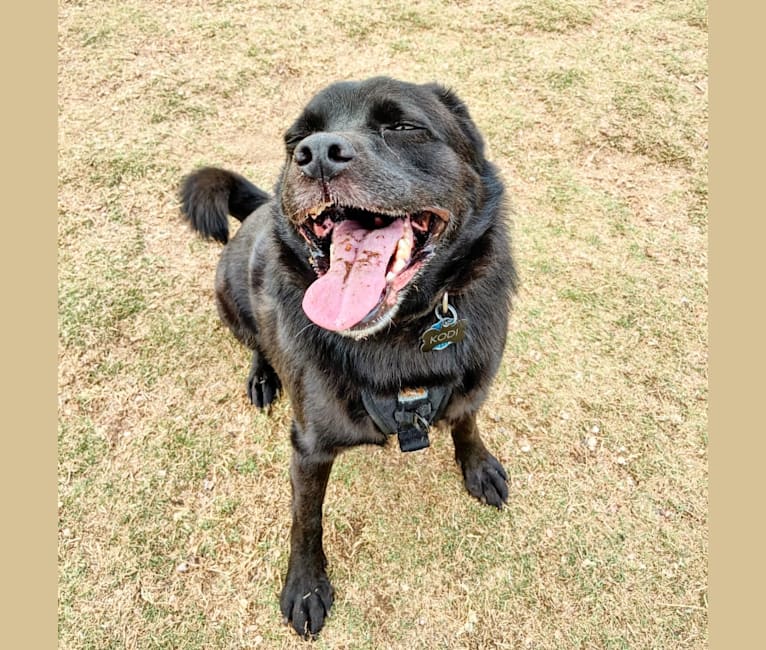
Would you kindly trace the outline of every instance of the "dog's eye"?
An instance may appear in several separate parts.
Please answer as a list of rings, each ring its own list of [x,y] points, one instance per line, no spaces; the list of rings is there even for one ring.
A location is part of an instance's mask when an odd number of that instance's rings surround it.
[[[382,138],[389,146],[407,146],[427,143],[430,137],[430,132],[423,124],[401,120],[399,121],[392,121],[391,123],[382,125],[380,132]]]
[[[412,123],[406,122],[398,122],[388,127],[389,130],[398,131],[405,131],[418,130],[422,128]]]

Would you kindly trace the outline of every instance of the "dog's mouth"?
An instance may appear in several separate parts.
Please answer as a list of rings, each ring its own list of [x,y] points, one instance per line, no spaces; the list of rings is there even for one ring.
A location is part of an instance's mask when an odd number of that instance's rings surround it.
[[[416,212],[396,214],[364,208],[344,206],[333,203],[323,203],[303,212],[298,230],[306,240],[310,254],[309,260],[318,277],[306,290],[302,304],[305,313],[313,322],[323,328],[357,338],[369,335],[386,325],[395,315],[405,290],[428,261],[451,216],[448,211],[433,206]]]

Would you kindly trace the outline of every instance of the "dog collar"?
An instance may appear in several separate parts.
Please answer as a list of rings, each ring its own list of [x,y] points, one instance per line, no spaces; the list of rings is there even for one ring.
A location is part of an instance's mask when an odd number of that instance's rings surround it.
[[[428,434],[430,427],[442,414],[448,402],[452,392],[451,388],[438,386],[428,388],[420,387],[404,389],[394,396],[377,395],[369,391],[362,391],[362,401],[368,414],[380,430],[388,435],[397,434],[401,452],[415,451],[430,446]]]

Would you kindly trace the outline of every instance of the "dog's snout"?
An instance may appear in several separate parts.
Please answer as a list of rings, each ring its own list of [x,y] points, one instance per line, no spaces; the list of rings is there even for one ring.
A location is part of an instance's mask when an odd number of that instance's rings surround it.
[[[306,176],[317,179],[327,180],[336,176],[346,168],[356,155],[356,151],[350,141],[341,135],[323,132],[310,135],[301,141],[296,148],[293,157],[295,162]]]

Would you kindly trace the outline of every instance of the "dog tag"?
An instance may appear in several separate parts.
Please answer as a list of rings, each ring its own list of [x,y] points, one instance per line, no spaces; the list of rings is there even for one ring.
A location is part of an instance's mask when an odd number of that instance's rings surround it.
[[[447,304],[447,310],[449,315],[445,316],[440,310],[439,306],[436,307],[435,312],[437,322],[430,326],[421,336],[421,351],[425,352],[435,350],[439,351],[445,349],[454,343],[458,343],[464,339],[467,323],[466,319],[458,319],[456,311],[451,305]]]

